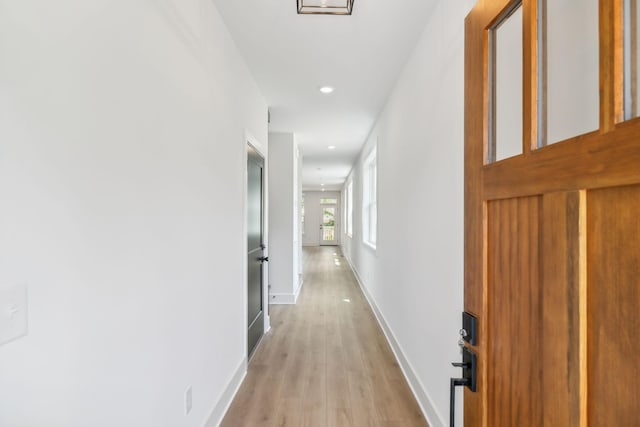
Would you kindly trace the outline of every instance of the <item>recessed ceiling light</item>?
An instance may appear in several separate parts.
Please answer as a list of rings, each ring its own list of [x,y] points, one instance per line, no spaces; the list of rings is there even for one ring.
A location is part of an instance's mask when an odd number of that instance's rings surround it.
[[[324,86],[319,89],[321,93],[326,94],[331,94],[333,91],[334,93],[334,88],[329,86]]]
[[[326,184],[322,183],[321,182],[321,186],[324,186]]]
[[[335,150],[336,148],[336,146],[332,145],[327,147],[329,148],[327,149],[331,150]]]

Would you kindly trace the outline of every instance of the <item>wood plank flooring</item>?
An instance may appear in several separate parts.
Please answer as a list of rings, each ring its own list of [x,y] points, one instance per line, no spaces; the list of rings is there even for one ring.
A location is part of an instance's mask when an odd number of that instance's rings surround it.
[[[304,285],[297,304],[290,306],[271,306],[271,330],[263,339],[250,363],[247,375],[221,425],[225,427],[254,426],[365,426],[396,427],[427,426],[426,422],[402,374],[394,356],[339,247],[304,248]]]

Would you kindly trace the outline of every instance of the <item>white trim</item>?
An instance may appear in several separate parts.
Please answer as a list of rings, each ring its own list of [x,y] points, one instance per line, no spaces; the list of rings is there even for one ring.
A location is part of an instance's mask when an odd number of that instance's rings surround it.
[[[242,384],[247,373],[247,361],[245,357],[241,362],[213,409],[207,421],[204,425],[206,427],[218,427],[222,421]]]
[[[377,250],[376,245],[370,242],[365,240],[364,242],[363,240],[363,244],[367,246],[375,252]]]
[[[377,238],[377,219],[378,215],[377,200],[378,173],[377,148],[377,138],[376,145],[371,149],[362,166],[362,202],[361,206],[362,224],[362,241],[375,251]],[[372,224],[372,210],[374,210],[376,219],[375,224]],[[375,239],[372,239],[372,229],[375,233]]]
[[[248,196],[248,162],[247,145],[249,145],[248,133],[247,131],[242,145],[243,155],[242,153],[243,164],[241,165],[243,172],[243,196],[242,200],[243,208],[243,222],[242,245],[243,251],[242,255],[243,275],[242,289],[243,295],[243,305],[242,309],[244,313],[243,342],[243,354],[248,356],[248,258],[248,230],[247,226],[248,216],[247,200]]]
[[[354,199],[353,180],[353,176],[347,180],[345,187],[346,199],[345,206],[346,211],[347,209],[346,216],[345,233],[349,238],[353,238],[353,222],[354,214],[353,203]]]
[[[277,294],[271,293],[270,298],[270,304],[273,305],[295,305],[296,303],[296,295],[294,294]]]
[[[266,248],[264,256],[268,256],[269,246],[269,231],[268,227],[269,221],[268,213],[269,209],[268,202],[269,193],[268,170],[268,151],[267,147],[252,135],[246,128],[244,134],[244,139],[242,147],[243,153],[243,168],[244,172],[243,195],[243,213],[244,217],[243,230],[243,280],[244,286],[243,295],[245,319],[248,319],[248,304],[247,283],[248,279],[247,248],[247,223],[248,215],[246,202],[248,190],[247,187],[247,145],[252,147],[264,158],[263,181],[264,190],[263,193],[263,225],[264,233],[263,237]],[[268,297],[269,291],[267,278],[263,285],[263,307],[268,307],[269,302]],[[263,308],[264,330],[265,333],[271,329],[270,322],[270,317],[267,310]],[[245,324],[244,353],[248,354],[248,320]],[[263,263],[263,277],[269,278],[269,268],[268,263]]]
[[[303,283],[304,285],[304,281],[302,278],[302,274],[299,274],[299,282],[297,290],[295,292],[295,299],[296,303],[299,296],[302,289]]]
[[[375,303],[374,299],[369,293],[363,283],[360,276],[348,257],[345,257],[359,285],[362,292],[370,306],[391,348],[404,376],[426,419],[430,427],[446,427],[444,420],[436,408],[432,400],[415,372],[414,368],[406,357],[402,348],[389,325]]]
[[[269,303],[273,305],[292,305],[296,304],[304,282],[301,281],[295,293],[291,294],[287,293],[270,293],[270,299]]]
[[[267,149],[264,144],[263,144],[257,139],[247,130],[245,130],[245,143],[247,142],[251,144],[265,159],[265,163],[266,162],[267,154],[268,154]]]

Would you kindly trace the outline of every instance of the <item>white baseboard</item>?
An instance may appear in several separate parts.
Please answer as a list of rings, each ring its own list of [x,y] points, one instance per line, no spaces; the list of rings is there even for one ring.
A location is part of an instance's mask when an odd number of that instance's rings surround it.
[[[295,301],[296,303],[300,293],[304,282],[305,281],[300,278],[298,287],[295,292]]]
[[[218,427],[223,419],[238,391],[247,373],[247,360],[243,359],[215,406],[210,415],[204,427]]]
[[[268,333],[271,329],[270,318],[265,312],[264,332],[264,334]]]
[[[292,305],[296,304],[303,285],[303,281],[301,281],[295,293],[271,293],[269,299],[269,304],[278,305]]]
[[[269,304],[274,305],[292,305],[296,304],[296,294],[282,294],[270,293]]]
[[[406,358],[403,350],[381,312],[378,308],[374,300],[364,285],[360,275],[347,256],[344,257],[351,268],[358,283],[376,318],[385,336],[416,399],[430,427],[446,427],[446,424],[442,417],[435,407],[432,400],[426,391],[425,388],[416,374],[414,369],[408,359]]]

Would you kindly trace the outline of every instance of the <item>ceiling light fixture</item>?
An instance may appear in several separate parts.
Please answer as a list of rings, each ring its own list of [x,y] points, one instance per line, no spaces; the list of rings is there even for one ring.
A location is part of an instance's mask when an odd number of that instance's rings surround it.
[[[332,145],[327,147],[329,148],[327,149],[331,150],[335,150],[336,148],[336,146]]]
[[[297,0],[297,14],[315,14],[338,15],[351,15],[352,13],[354,0]]]
[[[324,86],[319,89],[321,93],[326,94],[330,94],[335,91],[333,87],[325,86]]]

